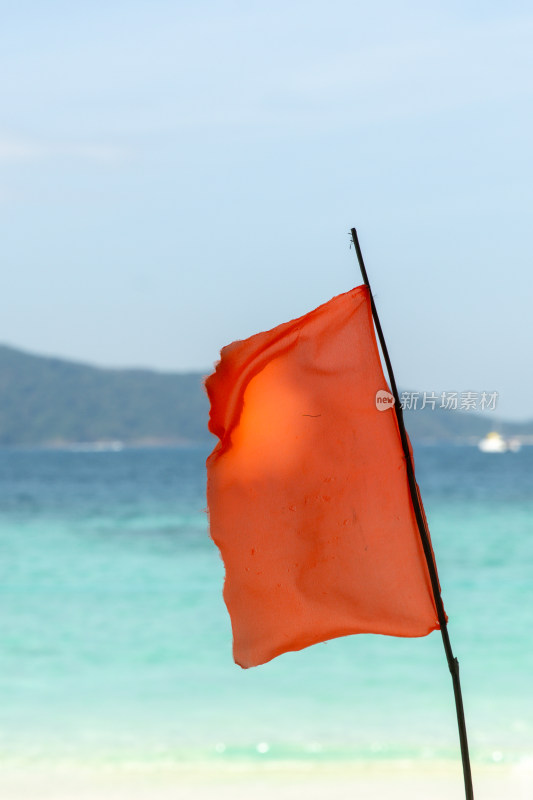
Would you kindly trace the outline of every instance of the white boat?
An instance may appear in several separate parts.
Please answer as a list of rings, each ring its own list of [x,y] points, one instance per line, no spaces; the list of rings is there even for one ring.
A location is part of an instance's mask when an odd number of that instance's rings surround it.
[[[521,445],[520,441],[516,439],[513,439],[506,441],[499,432],[491,431],[483,439],[478,442],[478,447],[480,451],[487,453],[501,453],[509,451],[516,452],[520,449]]]

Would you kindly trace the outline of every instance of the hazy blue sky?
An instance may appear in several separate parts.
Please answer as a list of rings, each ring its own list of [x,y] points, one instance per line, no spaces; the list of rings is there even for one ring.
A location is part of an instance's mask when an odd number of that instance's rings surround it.
[[[399,385],[428,390],[500,391],[499,412],[514,417],[533,416],[532,302],[533,126],[533,9],[530,3],[296,1],[184,2],[177,0],[83,2],[22,0],[0,3],[0,245],[4,269],[0,305],[0,341],[38,352],[107,365],[210,370],[222,345],[297,316],[361,281],[347,234],[351,224],[358,229]]]

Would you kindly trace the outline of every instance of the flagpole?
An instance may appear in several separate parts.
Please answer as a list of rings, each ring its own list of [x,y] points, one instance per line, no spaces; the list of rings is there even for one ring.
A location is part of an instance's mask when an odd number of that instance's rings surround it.
[[[468,744],[459,673],[459,663],[453,654],[449,637],[446,618],[432,550],[414,474],[414,468],[403,418],[403,414],[393,371],[376,307],[374,301],[359,242],[356,229],[352,227],[351,234],[364,282],[369,291],[372,314],[389,377],[391,389],[394,399],[394,406],[400,434],[402,446],[406,462],[408,482],[418,528],[427,564],[444,647],[448,665],[452,678],[457,717],[466,796],[466,800],[474,800]]]

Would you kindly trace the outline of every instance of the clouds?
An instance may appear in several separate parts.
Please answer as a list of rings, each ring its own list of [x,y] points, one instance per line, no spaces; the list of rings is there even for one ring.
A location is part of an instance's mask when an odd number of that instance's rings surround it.
[[[533,15],[495,16],[490,11],[463,19],[459,11],[440,4],[409,3],[404,9],[383,0],[366,9],[363,4],[334,0],[326,5],[316,2],[283,4],[277,0],[268,5],[222,2],[190,4],[159,1],[152,5],[111,3],[107,7],[70,9],[68,13],[44,15],[37,7],[27,22],[7,25],[0,37],[6,66],[0,100],[11,113],[12,126],[39,139],[39,132],[69,139],[111,140],[113,147],[120,147],[127,139],[183,131],[204,131],[218,125],[222,131],[244,127],[294,136],[420,115],[424,116],[530,96],[533,86]],[[107,147],[92,144],[88,150]]]
[[[527,353],[503,368],[494,353],[511,352],[529,315],[529,291],[513,292],[513,285],[530,286],[529,241],[533,188],[530,152],[532,136],[533,16],[528,5],[488,2],[478,7],[458,2],[312,0],[253,4],[244,0],[110,0],[105,4],[23,0],[4,15],[0,32],[0,183],[2,256],[11,271],[10,287],[2,295],[0,341],[103,364],[143,364],[165,368],[203,368],[214,361],[220,345],[303,313],[352,285],[354,271],[346,232],[354,223],[360,230],[384,321],[395,336],[390,344],[403,386],[495,386],[505,403],[504,371],[510,388]],[[493,326],[496,310],[513,312]],[[510,274],[503,286],[499,279],[502,262]]]
[[[476,103],[529,94],[533,91],[533,16],[500,23],[478,23],[415,37],[409,36],[385,43],[378,40],[338,54],[329,54],[311,65],[306,65],[288,81],[293,89],[303,93],[310,99],[325,99],[336,102],[357,99],[358,95],[391,101],[393,108],[403,108],[405,113],[458,106],[466,101]]]
[[[11,136],[4,136],[0,135],[0,162],[12,164],[27,162],[35,163],[56,160],[84,161],[107,165],[120,164],[131,154],[128,150],[113,145],[98,143],[76,143],[54,142]]]

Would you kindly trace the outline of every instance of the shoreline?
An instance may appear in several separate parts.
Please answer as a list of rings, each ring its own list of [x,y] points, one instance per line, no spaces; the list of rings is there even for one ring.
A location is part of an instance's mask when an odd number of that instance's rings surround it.
[[[275,794],[277,800],[322,800],[327,796],[342,800],[429,800],[447,800],[464,797],[461,763],[457,762],[418,762],[405,760],[397,762],[349,763],[293,763],[272,762],[263,764],[237,763],[163,763],[151,764],[136,762],[101,765],[59,762],[28,766],[3,764],[0,768],[0,794],[4,800],[70,800],[73,796],[87,800],[186,800],[193,797],[203,800],[247,800],[251,797],[266,800]],[[525,800],[530,797],[533,780],[533,758],[518,765],[472,765],[476,800],[495,800],[507,795],[516,800]]]

